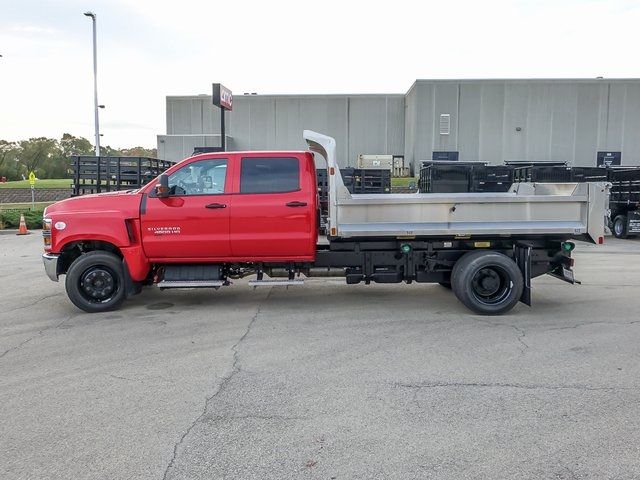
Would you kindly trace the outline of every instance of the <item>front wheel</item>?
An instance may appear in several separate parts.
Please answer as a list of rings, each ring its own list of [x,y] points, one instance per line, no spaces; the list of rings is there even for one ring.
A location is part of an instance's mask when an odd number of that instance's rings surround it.
[[[78,257],[71,265],[66,275],[65,285],[68,296],[74,305],[88,313],[100,312],[117,309],[126,298],[125,280],[122,262],[120,258],[114,254],[102,251],[92,251]]]
[[[493,251],[475,251],[463,255],[455,264],[452,273],[452,288],[454,293],[463,304],[475,312],[484,315],[500,315],[510,310],[518,303],[523,291],[523,276],[515,262],[504,254]]]

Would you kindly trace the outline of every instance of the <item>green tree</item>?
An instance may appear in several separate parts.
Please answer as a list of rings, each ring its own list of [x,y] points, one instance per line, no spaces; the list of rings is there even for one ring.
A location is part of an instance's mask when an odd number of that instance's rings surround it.
[[[153,148],[154,149],[149,149],[139,146],[133,147],[120,150],[123,156],[133,156],[148,157],[157,158],[157,149]]]
[[[43,137],[36,137],[16,142],[11,142],[0,140],[0,176],[5,176],[11,180],[26,178],[29,172],[34,171],[39,178],[68,178],[71,172],[70,157],[78,155],[86,155],[90,156],[94,154],[94,149],[90,141],[82,137],[78,137],[65,132],[59,140]],[[157,157],[157,150],[138,146],[129,148],[119,149],[107,145],[101,147],[101,156],[132,156]]]
[[[64,133],[60,140],[56,144],[56,148],[52,151],[52,155],[42,162],[39,168],[39,175],[43,178],[63,178],[70,177],[71,173],[71,156],[91,156],[95,153],[90,141],[82,137],[76,137],[68,133]]]
[[[122,156],[122,152],[118,149],[113,148],[107,145],[106,146],[102,146],[100,147],[101,153],[100,151],[101,156]]]
[[[64,133],[59,143],[59,148],[62,155],[67,158],[76,155],[94,155],[94,148],[88,139],[81,137],[76,137],[68,133]]]
[[[11,180],[19,179],[19,164],[16,162],[19,151],[19,147],[17,143],[3,140],[0,140],[0,177],[4,176]]]
[[[33,171],[37,173],[36,171],[41,164],[54,155],[57,145],[57,140],[44,137],[38,137],[36,138],[31,138],[28,140],[23,140],[19,142],[20,149],[18,157],[19,161],[26,169],[27,173]],[[44,178],[46,177],[42,174],[40,175]]]

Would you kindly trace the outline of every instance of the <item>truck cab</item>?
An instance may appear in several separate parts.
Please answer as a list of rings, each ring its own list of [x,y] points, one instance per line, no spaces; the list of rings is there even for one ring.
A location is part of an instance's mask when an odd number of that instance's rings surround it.
[[[169,190],[165,196],[158,196],[154,183],[143,187],[140,213],[141,241],[145,256],[152,262],[250,261],[312,261],[315,257],[317,234],[317,194],[313,157],[307,152],[255,152],[245,153],[228,152],[201,155],[187,159],[166,172]]]
[[[158,178],[166,182],[169,191],[160,193],[156,180],[138,190],[73,197],[50,206],[44,211],[45,268],[49,277],[57,282],[59,275],[66,274],[66,287],[72,302],[86,311],[101,311],[116,307],[124,298],[140,290],[140,286],[154,281],[168,273],[190,282],[168,281],[165,285],[215,286],[224,283],[207,275],[192,279],[197,265],[248,264],[255,262],[313,262],[316,254],[318,204],[314,158],[309,151],[227,152],[201,154],[188,158],[170,168]],[[93,264],[101,262],[107,264],[97,267]]]

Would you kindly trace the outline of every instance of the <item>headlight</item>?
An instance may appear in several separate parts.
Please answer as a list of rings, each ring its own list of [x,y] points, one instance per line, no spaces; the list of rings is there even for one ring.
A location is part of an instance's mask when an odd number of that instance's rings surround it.
[[[48,218],[43,218],[43,225],[42,232],[44,243],[45,249],[50,248],[51,246],[51,230],[52,220]]]

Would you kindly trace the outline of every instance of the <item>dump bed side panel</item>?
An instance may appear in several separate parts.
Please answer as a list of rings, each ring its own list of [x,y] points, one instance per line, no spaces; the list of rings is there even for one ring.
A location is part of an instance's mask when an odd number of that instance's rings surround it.
[[[606,184],[520,184],[510,193],[427,194],[374,196],[376,195],[354,195],[337,199],[337,236],[347,238],[355,237],[414,236],[535,235],[565,235],[570,238],[586,235],[595,243],[603,235],[606,198]]]

